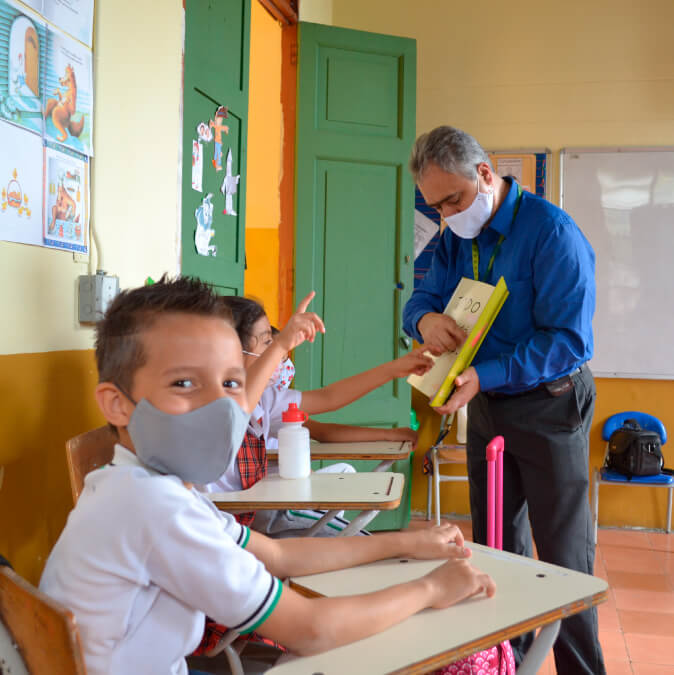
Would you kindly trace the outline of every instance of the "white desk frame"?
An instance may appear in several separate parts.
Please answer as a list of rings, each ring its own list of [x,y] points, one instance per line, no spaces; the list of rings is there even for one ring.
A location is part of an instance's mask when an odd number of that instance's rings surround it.
[[[607,597],[607,582],[598,578],[471,543],[474,565],[492,576],[498,586],[494,598],[476,597],[444,610],[426,610],[379,634],[315,656],[294,659],[269,670],[267,675],[311,675],[317,673],[328,675],[380,675],[425,673],[539,627],[544,627],[518,670],[518,675],[534,675],[544,660],[557,635],[560,620],[605,601]],[[346,570],[291,579],[290,586],[308,595],[332,597],[370,592],[419,577],[436,567],[441,561],[387,560]]]
[[[210,493],[206,495],[220,509],[226,511],[246,511],[288,509],[327,509],[327,513],[310,528],[301,532],[302,536],[312,536],[327,522],[343,509],[363,510],[339,535],[346,536],[353,534],[372,520],[380,510],[393,510],[399,506],[403,494],[404,478],[403,474],[388,472],[347,473],[313,473],[307,478],[290,480],[281,478],[277,475],[266,477],[247,490],[232,492]]]

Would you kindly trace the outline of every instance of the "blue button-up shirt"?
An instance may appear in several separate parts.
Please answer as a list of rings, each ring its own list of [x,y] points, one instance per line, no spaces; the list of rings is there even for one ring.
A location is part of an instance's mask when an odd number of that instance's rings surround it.
[[[589,243],[569,215],[554,205],[528,192],[523,192],[518,213],[513,220],[518,188],[513,180],[505,179],[512,184],[489,225],[477,237],[480,280],[495,285],[501,275],[505,278],[510,294],[474,359],[482,391],[518,393],[568,374],[593,356],[592,318],[595,306],[594,253]],[[428,272],[405,306],[403,317],[403,329],[418,341],[423,340],[416,326],[427,312],[443,312],[461,277],[473,278],[471,240],[461,239],[446,227],[436,250]],[[489,275],[485,278],[487,266],[501,233],[505,237]]]

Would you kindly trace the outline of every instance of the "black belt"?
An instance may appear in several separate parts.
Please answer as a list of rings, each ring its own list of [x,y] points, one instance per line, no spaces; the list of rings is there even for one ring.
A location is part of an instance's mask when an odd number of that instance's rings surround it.
[[[581,373],[585,366],[583,365],[574,370],[570,373],[555,380],[542,383],[531,389],[520,392],[513,393],[493,392],[490,391],[484,392],[489,398],[496,399],[509,399],[528,395],[545,389],[552,396],[560,396],[573,388],[573,381],[575,377]]]

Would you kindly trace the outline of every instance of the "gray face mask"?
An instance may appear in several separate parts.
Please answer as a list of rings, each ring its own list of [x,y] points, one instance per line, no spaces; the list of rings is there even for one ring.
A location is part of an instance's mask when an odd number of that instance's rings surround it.
[[[232,467],[244,437],[250,417],[232,398],[223,397],[190,412],[174,415],[162,412],[145,399],[137,403],[127,428],[138,457],[145,465],[163,474],[176,475],[184,481],[204,485],[216,480]]]

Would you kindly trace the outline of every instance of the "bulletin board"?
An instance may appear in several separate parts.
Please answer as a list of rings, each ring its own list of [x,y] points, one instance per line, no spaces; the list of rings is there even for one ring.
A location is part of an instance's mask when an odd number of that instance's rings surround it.
[[[672,346],[674,335],[674,276],[672,269],[674,246],[674,147],[653,148],[604,148],[564,149],[560,154],[561,205],[573,218],[594,248],[596,259],[596,309],[593,323],[595,347],[594,356],[590,364],[596,375],[608,377],[629,377],[647,379],[674,379],[674,350]]]
[[[94,0],[0,0],[0,150],[0,240],[84,253],[88,253],[90,196],[89,177],[90,159],[93,155],[93,32]]]
[[[544,198],[551,200],[551,187],[548,173],[550,166],[551,150],[547,148],[535,149],[495,150],[486,150],[495,171],[500,177],[513,176],[523,189]]]

